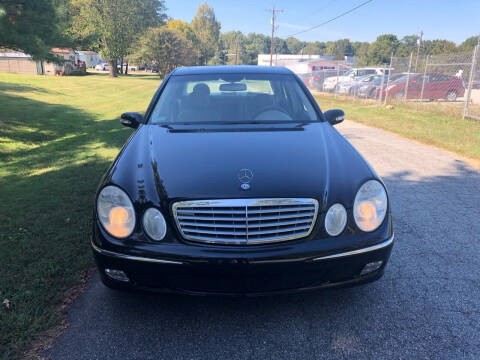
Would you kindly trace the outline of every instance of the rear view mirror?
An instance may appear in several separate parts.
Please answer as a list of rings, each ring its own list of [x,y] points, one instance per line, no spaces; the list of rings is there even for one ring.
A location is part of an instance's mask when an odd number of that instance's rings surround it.
[[[246,84],[242,83],[224,83],[219,86],[219,90],[222,91],[246,91],[247,89]]]
[[[126,112],[121,115],[121,121],[120,119],[121,124],[127,127],[130,127],[135,129],[139,127],[139,125],[143,123],[144,122],[144,118],[142,114],[134,112]]]
[[[325,112],[324,111],[324,115],[329,123],[332,125],[335,125],[342,122],[344,120],[345,116],[345,114],[343,110],[339,109],[332,109]]]

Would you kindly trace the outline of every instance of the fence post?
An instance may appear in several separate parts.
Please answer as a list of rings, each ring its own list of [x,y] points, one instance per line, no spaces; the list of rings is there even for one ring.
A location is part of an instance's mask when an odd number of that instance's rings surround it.
[[[412,62],[413,54],[413,52],[411,52],[408,69],[407,73],[407,77],[404,94],[404,102],[408,101],[407,100],[408,91],[409,81],[410,74]]]
[[[337,71],[336,80],[336,84],[334,88],[334,92],[335,94],[334,96],[336,99],[337,95],[338,82],[339,78],[339,72],[340,68],[338,62],[337,65]]]
[[[380,87],[379,96],[377,102],[378,107],[380,104],[381,106],[382,101],[382,97],[383,87],[385,79],[385,75],[386,67],[384,63],[383,68],[383,73]],[[390,77],[390,72],[389,75]]]
[[[426,76],[427,70],[429,58],[430,55],[427,55],[426,58],[425,68],[424,71],[422,85],[420,98],[420,102],[423,102],[424,86],[425,88]]]
[[[322,79],[323,79],[322,84],[322,92],[325,92],[325,80],[326,78],[325,69],[322,69],[323,74]]]
[[[471,97],[472,88],[474,77],[474,73],[476,70],[478,54],[480,46],[480,45],[477,45],[474,49],[470,74],[469,79],[467,94],[466,100],[464,108],[463,119],[469,115],[469,109]]]
[[[389,69],[389,76],[388,76],[386,85],[385,90],[385,96],[384,103],[386,106],[387,102],[388,94],[388,89],[390,80],[392,73],[393,54],[393,53],[394,52],[392,52],[390,60]],[[380,89],[380,93],[383,94],[383,89],[384,88]]]

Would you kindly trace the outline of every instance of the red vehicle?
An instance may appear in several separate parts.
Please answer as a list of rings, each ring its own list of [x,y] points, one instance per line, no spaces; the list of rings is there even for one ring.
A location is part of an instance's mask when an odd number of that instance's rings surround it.
[[[433,100],[444,99],[448,101],[456,101],[457,97],[463,97],[465,90],[463,80],[458,77],[436,73],[418,74],[410,74],[408,84],[407,99],[418,99]],[[383,97],[387,89],[389,98],[400,100],[404,98],[405,94],[405,89],[407,81],[407,75],[404,75],[391,83],[386,90],[383,91]],[[423,97],[422,94],[422,86],[423,88]]]

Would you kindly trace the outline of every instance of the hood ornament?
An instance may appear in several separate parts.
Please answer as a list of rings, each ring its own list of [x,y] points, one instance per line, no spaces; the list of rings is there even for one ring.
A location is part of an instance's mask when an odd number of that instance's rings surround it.
[[[240,186],[242,190],[246,190],[250,189],[250,182],[252,181],[253,177],[254,176],[252,171],[250,169],[244,168],[240,170],[238,174],[238,178],[241,183],[241,186]]]

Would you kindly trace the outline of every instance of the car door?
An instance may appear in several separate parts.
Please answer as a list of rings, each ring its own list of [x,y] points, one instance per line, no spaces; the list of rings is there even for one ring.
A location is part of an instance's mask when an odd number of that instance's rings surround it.
[[[429,87],[429,94],[428,98],[433,99],[444,99],[449,90],[452,82],[450,77],[442,74],[431,74],[430,78]]]
[[[419,99],[421,94],[421,90],[423,78],[422,75],[414,75],[410,77],[408,86],[408,90],[407,99]]]
[[[432,97],[430,97],[432,93],[432,88],[431,75],[429,74],[424,74],[426,75],[421,75],[417,77],[416,82],[416,87],[417,99],[429,99]],[[423,92],[422,90],[423,87]]]

